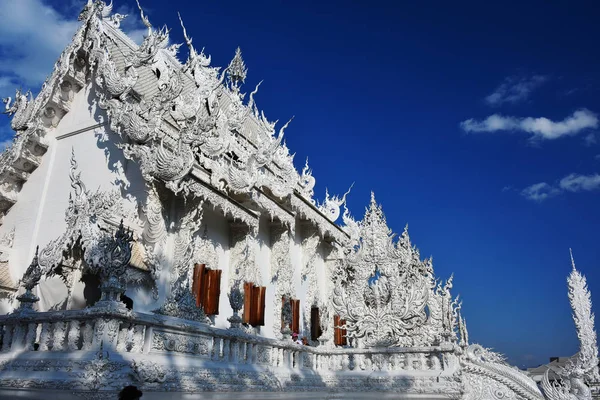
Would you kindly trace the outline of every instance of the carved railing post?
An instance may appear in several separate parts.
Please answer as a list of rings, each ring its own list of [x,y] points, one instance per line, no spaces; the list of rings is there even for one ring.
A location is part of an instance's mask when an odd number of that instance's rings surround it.
[[[122,219],[119,227],[113,236],[109,235],[104,236],[89,250],[86,256],[90,264],[99,274],[101,278],[101,299],[96,303],[95,307],[102,308],[116,309],[121,311],[125,311],[125,305],[120,301],[120,297],[126,290],[125,272],[131,258],[132,252],[132,248],[131,243],[133,239],[132,233],[124,230],[123,221]]]
[[[13,325],[8,325],[8,324],[4,326],[4,328],[2,346],[1,352],[6,352],[10,350],[12,343],[12,339]]]
[[[232,286],[228,295],[230,305],[233,311],[233,315],[227,319],[230,323],[230,329],[240,329],[242,319],[239,315],[239,311],[241,310],[244,305],[244,295],[240,287],[240,281],[235,281]]]
[[[18,313],[26,313],[33,312],[33,305],[40,300],[32,291],[39,282],[42,275],[42,270],[38,262],[38,253],[39,247],[36,247],[35,255],[20,282],[25,291],[26,292],[17,297],[20,303],[16,311]]]

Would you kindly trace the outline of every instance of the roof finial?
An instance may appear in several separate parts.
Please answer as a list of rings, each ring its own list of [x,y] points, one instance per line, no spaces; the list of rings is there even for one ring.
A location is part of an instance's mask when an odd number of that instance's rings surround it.
[[[178,11],[178,15],[183,32],[186,43],[188,46],[188,47],[192,48],[192,38],[188,37],[187,32],[180,14]]]
[[[152,32],[152,26],[148,18],[144,13],[142,8],[140,5],[139,0],[136,0],[137,5],[140,12],[141,18],[143,23],[148,29],[148,34],[150,35]]]
[[[230,63],[227,69],[229,77],[230,82],[234,89],[238,89],[240,83],[244,83],[245,79],[247,75],[247,69],[243,60],[240,47],[239,46],[236,50],[234,57]]]

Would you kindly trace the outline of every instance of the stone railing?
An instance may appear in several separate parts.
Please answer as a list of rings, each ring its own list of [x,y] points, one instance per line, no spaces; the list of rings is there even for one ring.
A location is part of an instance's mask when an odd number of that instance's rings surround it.
[[[280,341],[247,334],[237,329],[217,329],[206,324],[160,315],[138,313],[116,309],[110,310],[88,308],[82,310],[18,313],[0,317],[1,334],[1,352],[8,356],[17,353],[40,353],[47,352],[49,358],[56,352],[97,352],[101,350],[120,354],[193,357],[213,364],[242,365],[248,364],[272,369],[307,370],[323,373],[343,371],[362,372],[384,371],[421,376],[451,376],[459,366],[453,345],[437,347],[365,349],[314,347],[298,345],[290,341]]]

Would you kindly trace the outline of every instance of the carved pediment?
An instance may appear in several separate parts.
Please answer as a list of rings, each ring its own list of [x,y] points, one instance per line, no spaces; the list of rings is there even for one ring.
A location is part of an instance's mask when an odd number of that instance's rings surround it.
[[[394,241],[394,236],[387,225],[383,211],[372,196],[371,202],[362,221],[355,223],[354,246],[350,248],[349,253],[339,268],[335,285],[333,302],[335,310],[346,322],[347,336],[358,340],[360,346],[373,347],[429,345],[440,339],[443,326],[442,317],[444,296],[435,293],[436,284],[430,260],[421,261],[418,250],[411,245],[407,230],[403,233],[398,241]]]

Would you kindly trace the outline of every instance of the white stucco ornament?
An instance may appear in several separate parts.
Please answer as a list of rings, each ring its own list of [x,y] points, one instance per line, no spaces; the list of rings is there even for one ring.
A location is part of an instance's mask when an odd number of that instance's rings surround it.
[[[578,337],[580,344],[580,350],[561,371],[556,371],[561,378],[562,383],[550,382],[547,370],[542,381],[542,386],[545,396],[550,400],[592,400],[591,390],[586,383],[593,382],[599,382],[597,335],[594,325],[594,316],[592,312],[591,295],[587,287],[586,278],[577,270],[571,253],[572,270],[567,280],[568,284],[568,293]]]
[[[435,279],[432,258],[422,260],[406,229],[396,240],[373,196],[362,220],[354,220],[346,203],[350,190],[340,197],[326,193],[322,205],[314,199],[315,179],[307,161],[300,173],[294,166],[294,155],[283,138],[292,123],[271,122],[257,104],[259,82],[247,97],[243,90],[249,72],[239,47],[226,68],[211,66],[211,56],[196,50],[180,16],[188,57],[184,62],[176,59],[180,44],[169,44],[169,28],[155,29],[137,2],[147,33],[138,47],[119,28],[125,15],[113,14],[113,4],[89,0],[80,14],[81,25],[37,95],[20,91],[3,102],[16,136],[7,150],[0,155],[0,278],[21,278],[17,298],[0,298],[9,313],[0,317],[0,386],[4,390],[52,390],[85,398],[114,398],[125,385],[136,384],[145,392],[168,392],[173,399],[198,391],[376,391],[398,393],[407,398],[501,399],[540,400],[590,399],[591,385],[598,379],[596,333],[585,278],[574,267],[569,280],[569,294],[581,350],[561,374],[561,385],[543,381],[543,394],[527,375],[506,363],[501,355],[470,341],[461,301],[452,295],[453,277],[445,281]],[[207,317],[192,292],[195,263],[220,272],[218,314]],[[309,339],[310,347],[290,341],[291,325]],[[340,335],[346,335],[346,346],[340,345]],[[39,240],[40,250],[30,261]]]

